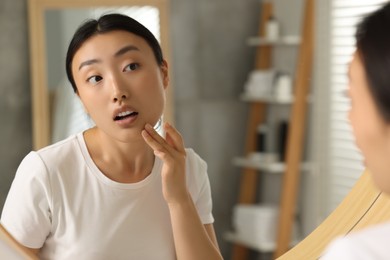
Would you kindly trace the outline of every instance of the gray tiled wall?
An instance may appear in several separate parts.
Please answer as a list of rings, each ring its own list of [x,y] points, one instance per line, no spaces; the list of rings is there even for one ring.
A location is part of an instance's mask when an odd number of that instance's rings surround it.
[[[0,106],[0,210],[2,207],[6,196],[17,167],[22,159],[31,149],[31,117],[30,100],[29,77],[28,42],[27,26],[26,19],[27,21],[26,5],[25,1],[1,0],[0,3]]]

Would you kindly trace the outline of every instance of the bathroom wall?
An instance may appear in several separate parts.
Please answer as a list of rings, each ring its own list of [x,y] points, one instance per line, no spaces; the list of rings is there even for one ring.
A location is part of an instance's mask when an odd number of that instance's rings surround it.
[[[21,160],[31,149],[31,118],[29,78],[28,40],[26,1],[0,0],[0,32],[2,33],[0,37],[0,142],[0,210],[2,207],[17,167]]]

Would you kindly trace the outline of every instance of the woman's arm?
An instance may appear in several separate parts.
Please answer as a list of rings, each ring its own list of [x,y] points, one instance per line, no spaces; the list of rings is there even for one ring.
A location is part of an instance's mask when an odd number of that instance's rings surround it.
[[[30,152],[23,160],[19,166],[6,199],[1,215],[1,229],[9,235],[16,242],[25,249],[22,245],[28,245],[32,247],[38,248],[42,247],[47,236],[50,232],[51,226],[51,220],[49,203],[51,196],[51,185],[49,181],[46,166],[37,152]],[[28,249],[23,251],[37,253],[38,249]]]
[[[38,260],[38,254],[40,249],[35,249],[26,247],[19,243],[0,223],[0,240],[2,240],[15,250],[20,254],[27,260]]]
[[[187,203],[169,205],[175,244],[178,259],[222,259],[216,239],[214,229],[212,224],[203,225],[201,222],[191,198],[189,198]]]
[[[170,124],[165,124],[164,128],[166,132],[166,139],[162,138],[150,125],[146,125],[142,134],[145,140],[154,151],[155,155],[159,157],[164,163],[162,169],[161,175],[162,175],[163,194],[169,208],[171,219],[177,258],[178,259],[194,260],[203,259],[211,260],[216,259],[222,259],[216,240],[214,230],[212,225],[203,225],[200,219],[192,199],[187,189],[185,175],[185,166],[186,154],[183,142],[179,133]]]
[[[214,228],[213,224],[205,224],[204,227],[205,228],[208,235],[211,240],[216,248],[217,248],[218,252],[220,252],[219,246],[217,240],[217,239]]]
[[[35,256],[38,256],[38,254],[40,250],[41,249],[38,249],[26,247],[22,245],[21,246],[25,251],[30,252],[27,254],[34,256],[33,260],[34,259],[38,259],[37,257],[35,258]]]

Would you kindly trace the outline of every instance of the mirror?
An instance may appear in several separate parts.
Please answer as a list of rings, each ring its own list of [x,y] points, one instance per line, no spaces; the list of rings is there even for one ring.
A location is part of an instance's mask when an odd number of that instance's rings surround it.
[[[169,33],[167,12],[168,8],[168,0],[77,0],[72,1],[50,0],[28,0],[29,25],[30,61],[32,108],[33,140],[33,149],[39,149],[63,138],[76,131],[80,131],[93,125],[84,112],[79,100],[74,94],[66,78],[65,67],[65,57],[68,43],[78,26],[86,19],[99,17],[102,13],[117,12],[129,15],[145,25],[156,37],[160,42],[166,60],[170,63]],[[173,123],[173,112],[172,85],[167,89],[167,102],[164,113],[164,118]]]

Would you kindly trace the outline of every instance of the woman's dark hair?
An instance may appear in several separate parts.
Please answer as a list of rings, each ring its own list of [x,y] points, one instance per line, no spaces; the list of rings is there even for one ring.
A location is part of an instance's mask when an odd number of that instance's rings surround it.
[[[120,30],[129,32],[141,37],[149,44],[153,51],[158,64],[162,66],[163,60],[162,50],[159,43],[152,33],[145,27],[137,21],[125,15],[119,14],[106,14],[97,19],[90,19],[83,23],[76,31],[69,45],[66,57],[66,73],[75,93],[77,92],[77,87],[75,83],[72,71],[72,62],[75,54],[83,44],[86,41],[93,36],[98,34],[102,34],[113,31]]]
[[[364,18],[358,25],[356,33],[356,41],[358,53],[360,56],[366,73],[370,91],[381,114],[386,122],[390,122],[390,3],[386,3],[383,7]]]

